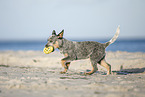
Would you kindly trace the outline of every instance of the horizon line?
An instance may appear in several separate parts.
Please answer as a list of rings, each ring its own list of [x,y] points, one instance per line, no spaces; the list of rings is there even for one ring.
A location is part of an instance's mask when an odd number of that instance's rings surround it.
[[[75,41],[107,41],[108,39],[108,41],[112,38],[96,38],[98,39],[92,38],[67,38],[68,40]],[[9,41],[14,42],[18,42],[16,41],[23,42],[27,42],[28,40],[28,42],[41,41],[39,42],[43,41],[47,41],[47,39],[14,39],[16,40],[12,39],[8,39],[10,40],[0,40],[0,42],[11,42]],[[123,41],[124,40],[128,41],[131,40],[129,41],[134,40],[145,40],[145,38],[119,38],[115,41]],[[66,38],[65,37],[65,39],[66,39]]]

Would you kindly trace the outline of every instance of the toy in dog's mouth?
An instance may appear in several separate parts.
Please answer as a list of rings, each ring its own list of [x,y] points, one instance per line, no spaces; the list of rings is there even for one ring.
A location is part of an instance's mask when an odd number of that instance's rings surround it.
[[[44,53],[47,54],[48,54],[54,51],[54,47],[52,46],[48,46],[50,47],[45,47],[43,50]]]

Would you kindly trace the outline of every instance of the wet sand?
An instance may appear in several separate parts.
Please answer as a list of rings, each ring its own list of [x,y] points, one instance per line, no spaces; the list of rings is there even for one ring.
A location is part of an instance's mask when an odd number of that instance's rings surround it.
[[[145,97],[145,53],[138,52],[134,53],[124,52],[116,51],[118,52],[106,52],[106,61],[111,64],[112,68],[112,75],[106,75],[106,70],[102,67],[98,65],[98,71],[92,75],[84,75],[83,73],[90,70],[92,68],[88,59],[84,60],[76,61],[72,62],[69,71],[65,74],[58,73],[63,70],[62,65],[61,67],[60,61],[63,56],[58,52],[54,52],[50,54],[46,55],[41,51],[1,51],[0,54],[0,97],[56,97],[62,97],[66,96],[73,97]]]

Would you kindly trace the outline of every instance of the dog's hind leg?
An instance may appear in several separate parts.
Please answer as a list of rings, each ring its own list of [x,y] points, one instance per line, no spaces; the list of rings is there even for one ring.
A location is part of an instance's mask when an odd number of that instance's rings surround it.
[[[111,74],[111,65],[106,62],[105,59],[102,59],[99,63],[99,64],[107,69],[107,75]]]
[[[89,72],[84,73],[87,75],[90,75],[94,73],[98,70],[97,66],[97,62],[91,58],[90,59],[92,67],[92,70]]]

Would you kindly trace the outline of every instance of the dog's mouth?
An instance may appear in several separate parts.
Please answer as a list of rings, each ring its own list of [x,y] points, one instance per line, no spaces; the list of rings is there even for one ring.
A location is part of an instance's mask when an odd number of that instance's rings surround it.
[[[52,46],[47,46],[49,47],[45,47],[43,50],[44,53],[47,54],[48,54],[54,51],[54,47]]]

